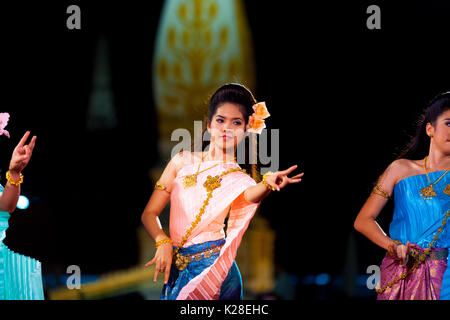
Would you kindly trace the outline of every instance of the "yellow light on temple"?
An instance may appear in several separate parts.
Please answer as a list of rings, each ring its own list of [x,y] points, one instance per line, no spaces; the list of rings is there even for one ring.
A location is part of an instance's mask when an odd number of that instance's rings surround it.
[[[193,120],[203,120],[207,113],[207,100],[217,87],[227,82],[241,82],[252,90],[255,86],[255,77],[250,32],[242,0],[166,0],[163,8],[156,38],[155,51],[153,65],[153,93],[159,119],[160,147],[163,156],[168,156],[173,145],[170,140],[170,133],[177,128],[186,128],[193,134]]]

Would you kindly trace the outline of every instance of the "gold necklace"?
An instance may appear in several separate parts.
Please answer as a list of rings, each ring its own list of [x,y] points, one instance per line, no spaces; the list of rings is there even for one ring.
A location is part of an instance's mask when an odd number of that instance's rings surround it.
[[[428,175],[428,173],[426,167],[427,155],[424,159],[424,170],[430,185],[424,188],[420,189],[420,193],[421,195],[425,200],[430,199],[431,199],[437,195],[433,187],[433,185],[437,184],[449,171],[450,170],[447,170],[443,173],[439,179],[438,179],[433,183],[431,183],[431,181]]]
[[[201,160],[198,166],[197,173],[189,175],[186,175],[183,180],[183,184],[185,189],[195,185],[197,176],[199,173],[199,169],[202,162],[205,157],[206,157],[207,153],[201,158]]]
[[[209,153],[206,153],[202,158],[199,164],[197,171],[195,174],[186,175],[183,179],[183,185],[185,189],[189,188],[196,185],[197,181],[197,175],[208,170],[222,163],[229,162],[227,161],[232,161],[236,160],[236,157],[235,156],[232,160],[228,160],[220,162],[208,168],[201,171],[199,171],[200,166],[203,160],[206,156]]]

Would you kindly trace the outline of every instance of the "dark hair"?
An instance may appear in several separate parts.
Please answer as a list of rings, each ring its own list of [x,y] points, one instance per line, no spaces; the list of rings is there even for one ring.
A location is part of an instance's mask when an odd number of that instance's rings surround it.
[[[208,119],[210,122],[220,106],[225,103],[232,103],[238,106],[242,114],[246,124],[248,123],[249,117],[254,111],[252,106],[257,102],[250,90],[243,85],[236,83],[228,83],[218,88],[210,98],[208,115],[204,121],[205,123]],[[252,134],[245,137],[239,144],[245,143],[245,163],[241,166],[249,173],[250,173],[253,179],[258,182],[262,179],[259,170],[259,159],[257,151],[256,138],[251,142],[255,143],[253,151],[250,148],[250,138],[255,135]],[[253,154],[253,156],[257,163],[250,163],[250,156],[251,152],[257,152]],[[202,141],[202,150],[204,150],[209,143],[208,141]],[[207,129],[205,124],[205,128],[202,135],[204,135]]]
[[[400,154],[397,159],[405,158],[406,159],[416,160],[421,159],[428,155],[430,144],[430,139],[426,132],[426,127],[427,123],[434,125],[436,120],[441,114],[450,108],[450,91],[435,96],[428,104],[428,106],[420,117],[417,122],[417,128],[415,136],[411,140],[406,147]]]

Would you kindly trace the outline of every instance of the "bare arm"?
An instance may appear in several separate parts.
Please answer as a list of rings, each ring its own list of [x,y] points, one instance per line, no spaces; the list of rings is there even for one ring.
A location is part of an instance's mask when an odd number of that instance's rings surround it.
[[[256,203],[263,200],[271,191],[271,190],[266,187],[262,182],[260,182],[255,185],[247,188],[244,192],[244,196],[247,201]]]
[[[141,220],[145,228],[151,237],[157,242],[169,238],[163,230],[158,217],[170,199],[170,193],[172,189],[172,183],[176,176],[181,160],[180,154],[176,154],[169,162],[162,174],[158,182],[167,188],[164,190],[154,189],[149,201],[144,210],[141,217]],[[165,273],[165,278],[164,280],[166,284],[169,278],[173,252],[172,245],[169,241],[168,243],[161,244],[157,249],[154,258],[144,265],[147,267],[155,264],[154,282],[157,280],[158,273]]]
[[[170,193],[172,188],[172,184],[177,172],[178,161],[178,154],[171,159],[160,177],[159,182],[166,187],[166,190],[153,189],[154,190],[141,216],[141,220],[148,233],[156,242],[168,238],[162,229],[160,222],[158,218],[164,208],[170,200]]]
[[[359,232],[366,236],[370,240],[379,246],[387,250],[389,246],[394,244],[394,242],[390,237],[389,238],[376,221],[376,219],[381,211],[388,201],[388,199],[378,194],[371,193],[358,214],[354,222],[354,228]],[[397,160],[390,165],[380,177],[377,184],[386,192],[391,196],[396,182],[397,182],[398,177],[403,169],[402,160]]]

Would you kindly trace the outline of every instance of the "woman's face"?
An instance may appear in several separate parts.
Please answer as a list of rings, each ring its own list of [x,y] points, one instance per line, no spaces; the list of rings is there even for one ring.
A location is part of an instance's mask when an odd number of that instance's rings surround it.
[[[438,117],[436,121],[434,126],[427,125],[427,133],[432,136],[433,145],[440,150],[445,154],[450,156],[450,110],[446,110]]]
[[[232,149],[240,143],[244,137],[247,126],[244,120],[244,117],[237,105],[232,103],[224,103],[217,108],[211,120],[208,124],[208,130],[211,135],[211,143],[222,149]]]

